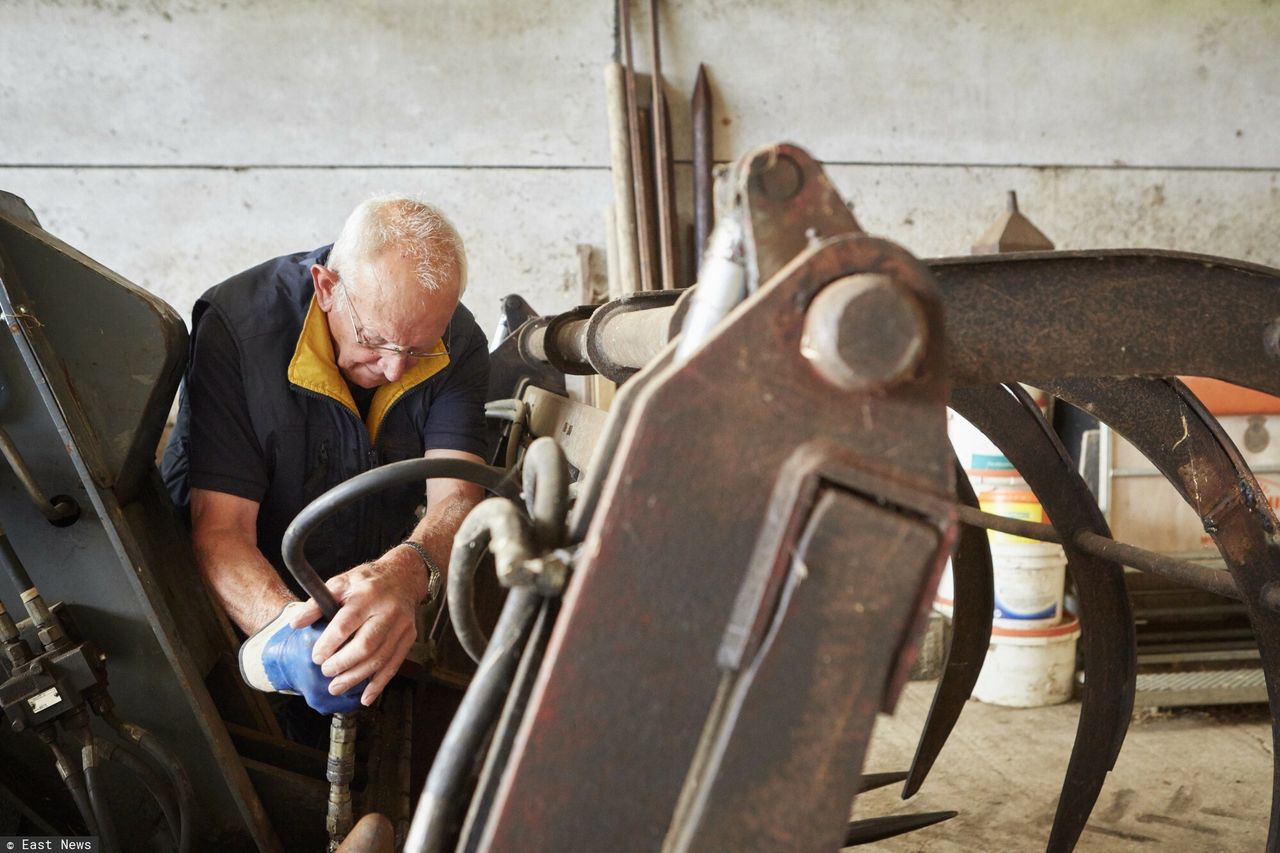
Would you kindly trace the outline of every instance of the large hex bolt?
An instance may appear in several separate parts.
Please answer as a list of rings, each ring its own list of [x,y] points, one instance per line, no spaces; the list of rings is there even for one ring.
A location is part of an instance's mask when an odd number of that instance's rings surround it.
[[[924,355],[927,323],[921,307],[915,298],[886,275],[866,273],[839,278],[821,290],[811,303],[806,316],[801,342],[801,352],[824,378],[841,389],[857,392],[883,390],[911,376]]]

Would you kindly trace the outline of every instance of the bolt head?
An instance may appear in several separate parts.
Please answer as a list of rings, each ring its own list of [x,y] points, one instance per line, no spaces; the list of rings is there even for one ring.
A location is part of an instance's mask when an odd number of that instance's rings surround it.
[[[824,379],[842,390],[857,392],[883,390],[911,377],[924,356],[927,334],[927,320],[917,298],[886,274],[864,273],[841,278],[825,286],[812,301],[806,315],[800,350]]]

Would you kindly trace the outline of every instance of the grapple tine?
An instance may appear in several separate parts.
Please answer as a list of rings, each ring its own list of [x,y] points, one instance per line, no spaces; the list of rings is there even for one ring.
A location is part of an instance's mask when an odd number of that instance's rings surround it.
[[[862,793],[891,785],[904,780],[908,774],[904,771],[896,771],[892,772],[872,773],[862,775],[859,780],[858,794]]]
[[[957,815],[957,811],[940,811],[905,815],[899,815],[865,819],[850,822],[844,842],[845,847],[867,844],[904,834],[943,822]]]
[[[1103,785],[1107,772],[1113,767],[1131,718],[1136,675],[1133,621],[1120,565],[1086,554],[1067,544],[1068,565],[1077,588],[1086,679],[1076,737],[1047,848],[1052,851],[1072,849],[1082,832]],[[1017,385],[955,390],[950,405],[994,442],[1024,478],[1067,543],[1076,533],[1085,530],[1110,537],[1110,532],[1096,502],[1062,446],[1028,395]]]
[[[918,792],[955,725],[975,685],[989,646],[994,602],[993,574],[988,538],[984,530],[962,525],[952,565],[954,584],[954,603],[951,638],[944,669],[936,690],[902,793],[905,800]],[[978,500],[966,473],[956,459],[956,489],[959,502],[977,508]]]
[[[1067,380],[1044,384],[1052,392],[1088,410],[1127,439],[1164,474],[1199,515],[1225,561],[1245,603],[1258,647],[1267,686],[1272,720],[1273,744],[1280,742],[1280,614],[1266,604],[1266,591],[1280,581],[1280,554],[1272,543],[1279,524],[1256,480],[1231,440],[1189,390],[1175,379],[1130,379]],[[1273,749],[1273,785],[1267,851],[1280,850],[1280,760]]]

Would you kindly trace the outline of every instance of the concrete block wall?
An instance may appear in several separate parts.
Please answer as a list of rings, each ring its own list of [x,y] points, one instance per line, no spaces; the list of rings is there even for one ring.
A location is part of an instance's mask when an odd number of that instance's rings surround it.
[[[502,294],[518,291],[547,313],[576,304],[581,283],[576,244],[604,245],[603,211],[610,201],[602,69],[614,50],[614,13],[609,0],[540,3],[464,0],[323,3],[312,0],[0,0],[0,188],[24,196],[49,230],[172,303],[184,316],[204,288],[266,257],[331,241],[348,209],[371,192],[402,189],[433,199],[454,217],[470,248],[472,276],[467,302],[490,329]],[[707,64],[715,98],[715,156],[726,161],[754,146],[786,138],[823,159],[865,227],[925,256],[961,254],[1003,209],[1005,190],[1018,190],[1023,210],[1062,248],[1146,246],[1222,254],[1280,267],[1280,5],[1272,0],[1083,0],[1077,3],[923,0],[911,2],[663,0],[661,27],[680,183],[689,182],[688,100],[699,61]],[[636,53],[647,58],[647,16],[636,8]]]

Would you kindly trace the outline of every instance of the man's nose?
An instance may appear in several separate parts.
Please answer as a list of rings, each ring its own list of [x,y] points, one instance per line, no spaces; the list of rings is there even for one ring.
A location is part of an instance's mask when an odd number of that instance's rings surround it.
[[[401,355],[387,354],[382,357],[382,366],[384,375],[389,382],[394,382],[403,376],[410,366],[411,360],[409,356]]]

